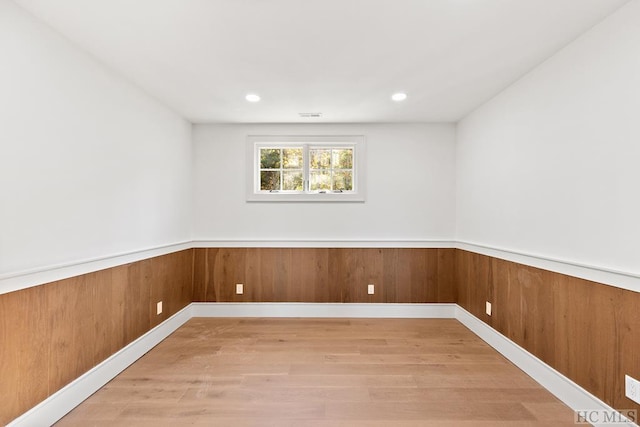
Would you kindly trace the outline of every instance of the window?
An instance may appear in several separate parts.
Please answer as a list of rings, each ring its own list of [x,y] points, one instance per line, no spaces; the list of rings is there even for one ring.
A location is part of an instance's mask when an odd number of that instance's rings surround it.
[[[300,137],[250,136],[247,143],[248,163],[248,201],[364,201],[364,138],[360,136]]]
[[[295,192],[302,191],[305,183],[304,176],[303,160],[304,156],[304,147],[259,147],[259,185],[260,191],[267,191],[271,192],[284,191],[291,191]]]

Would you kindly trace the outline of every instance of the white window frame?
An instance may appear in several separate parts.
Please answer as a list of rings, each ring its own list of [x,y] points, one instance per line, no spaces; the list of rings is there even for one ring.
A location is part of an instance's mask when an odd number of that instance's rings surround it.
[[[248,202],[365,202],[365,160],[366,150],[365,139],[363,135],[338,136],[334,135],[328,136],[279,136],[249,135],[247,139],[246,149],[247,159],[247,168],[246,181],[247,193],[246,198]],[[353,190],[344,192],[321,191],[309,191],[309,162],[307,154],[309,148],[353,148]],[[259,149],[269,147],[277,148],[296,147],[303,147],[304,191],[287,191],[269,192],[260,190],[260,160]]]

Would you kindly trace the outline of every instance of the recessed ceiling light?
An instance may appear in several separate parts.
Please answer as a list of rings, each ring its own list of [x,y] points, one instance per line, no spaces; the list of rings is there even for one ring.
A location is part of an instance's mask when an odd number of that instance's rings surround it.
[[[398,102],[404,101],[407,97],[407,94],[402,92],[397,92],[399,93],[394,93],[391,97],[392,100]]]
[[[260,96],[256,94],[251,93],[246,95],[245,99],[250,102],[259,102],[261,98],[260,97]]]

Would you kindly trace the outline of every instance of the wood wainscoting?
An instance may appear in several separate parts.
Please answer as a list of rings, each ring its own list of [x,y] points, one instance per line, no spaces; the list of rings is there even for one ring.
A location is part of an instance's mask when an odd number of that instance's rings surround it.
[[[624,396],[624,374],[640,379],[640,293],[621,289],[458,249],[437,248],[198,248],[181,251],[1,295],[0,300],[0,426],[10,422],[192,302],[429,303],[456,303],[487,324],[614,408],[640,410],[639,406]],[[244,295],[235,295],[235,283],[244,283]],[[493,316],[485,315],[485,301],[493,303]],[[163,314],[155,315],[157,301],[163,301]],[[375,284],[375,295],[367,295],[367,286]]]
[[[6,424],[42,401],[189,304],[192,297],[193,249],[182,251],[22,290],[0,295],[0,397],[0,425]],[[156,315],[156,301],[163,301],[163,314]]]
[[[625,373],[640,379],[640,293],[622,289],[520,264],[461,250],[456,250],[457,303],[462,307],[612,407],[620,410],[635,409],[640,415],[640,406],[624,396]],[[486,301],[492,302],[492,317],[485,313]]]
[[[455,303],[455,249],[416,248],[202,248],[195,249],[194,276],[194,302],[289,302],[388,303]],[[235,295],[235,286],[238,282],[244,284],[244,295]],[[367,284],[374,284],[376,292],[372,295],[367,295]]]

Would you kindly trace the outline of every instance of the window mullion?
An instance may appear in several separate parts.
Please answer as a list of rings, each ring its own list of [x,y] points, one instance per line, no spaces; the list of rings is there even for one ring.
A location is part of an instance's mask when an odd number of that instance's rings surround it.
[[[334,186],[335,188],[334,181],[334,172],[333,153],[333,149],[334,148],[330,149],[330,157],[329,161],[330,171],[330,191],[334,191]]]
[[[304,144],[303,147],[303,192],[310,192],[310,165],[309,148],[309,144]]]

